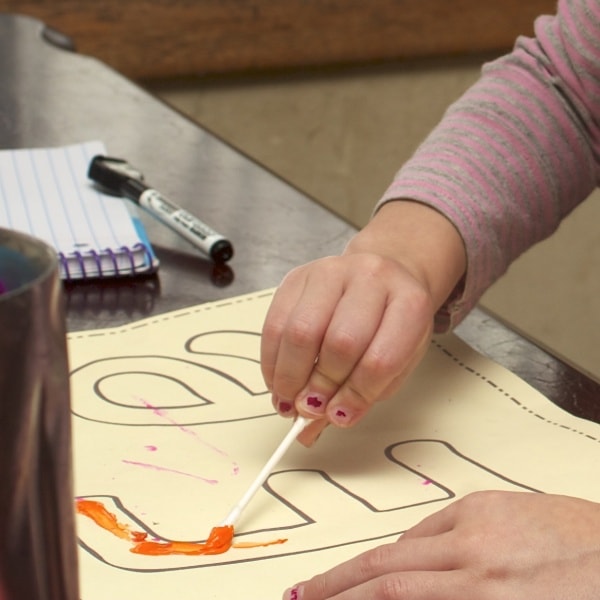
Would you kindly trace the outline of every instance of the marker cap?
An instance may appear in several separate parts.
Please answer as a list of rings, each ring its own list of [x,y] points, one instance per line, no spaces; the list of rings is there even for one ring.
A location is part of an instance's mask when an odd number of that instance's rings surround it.
[[[220,263],[229,261],[232,257],[234,252],[233,247],[230,241],[226,239],[220,239],[213,244],[210,249],[210,255],[212,259],[216,262]]]

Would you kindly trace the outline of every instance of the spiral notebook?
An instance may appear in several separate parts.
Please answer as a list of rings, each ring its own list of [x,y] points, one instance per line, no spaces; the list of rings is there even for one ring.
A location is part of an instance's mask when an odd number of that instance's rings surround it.
[[[87,177],[90,160],[97,154],[106,154],[104,144],[98,140],[78,144],[49,148],[21,149],[0,151],[0,226],[29,234],[44,241],[56,249],[59,258],[61,277],[66,280],[139,275],[156,271],[159,264],[134,205],[125,199],[101,193]]]

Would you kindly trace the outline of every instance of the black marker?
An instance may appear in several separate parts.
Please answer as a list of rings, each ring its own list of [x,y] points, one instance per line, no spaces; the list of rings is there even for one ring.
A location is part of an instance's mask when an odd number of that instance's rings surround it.
[[[142,174],[129,165],[125,160],[98,155],[91,160],[88,172],[88,177],[113,194],[126,197],[145,209],[164,224],[172,229],[217,263],[227,262],[232,257],[234,252],[231,242],[194,216],[164,197],[156,190],[151,188],[144,183]]]

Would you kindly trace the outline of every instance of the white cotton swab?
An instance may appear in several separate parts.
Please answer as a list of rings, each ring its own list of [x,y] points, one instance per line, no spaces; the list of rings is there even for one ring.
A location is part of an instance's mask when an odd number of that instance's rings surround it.
[[[238,503],[232,509],[225,519],[222,521],[221,526],[233,526],[249,502],[258,490],[263,484],[276,465],[288,449],[298,435],[311,420],[301,416],[298,416],[289,432],[286,435]]]

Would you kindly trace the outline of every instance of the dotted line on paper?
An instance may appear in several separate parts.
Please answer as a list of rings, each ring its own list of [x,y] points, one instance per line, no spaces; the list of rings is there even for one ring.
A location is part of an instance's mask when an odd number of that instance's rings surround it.
[[[584,437],[596,443],[600,443],[600,437],[591,435],[568,425],[554,421],[543,416],[529,407],[495,382],[490,379],[480,372],[474,369],[465,363],[439,342],[434,340],[432,343],[444,354],[460,367],[483,381],[492,387],[497,392],[510,400],[516,405],[533,416],[549,424],[571,432]]]
[[[237,304],[241,304],[263,299],[268,297],[272,297],[275,290],[267,290],[258,293],[239,296],[221,301],[209,302],[185,309],[176,310],[121,326],[90,331],[84,330],[67,334],[68,339],[73,340],[87,338],[114,336],[168,321],[189,316],[203,312],[207,312],[224,308]]]

